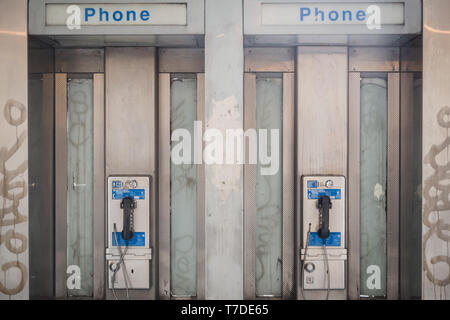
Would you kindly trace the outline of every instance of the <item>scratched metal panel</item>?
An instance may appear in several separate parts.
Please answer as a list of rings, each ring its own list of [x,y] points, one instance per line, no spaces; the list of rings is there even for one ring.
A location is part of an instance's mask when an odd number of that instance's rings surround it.
[[[386,213],[387,137],[387,79],[371,76],[361,80],[360,143],[360,221],[361,247],[360,257],[361,265],[361,295],[374,296],[386,296]]]
[[[347,176],[348,142],[348,55],[346,47],[307,47],[299,46],[297,50],[297,97],[298,102],[297,111],[297,178],[299,182],[302,175],[324,174],[329,175],[342,175]],[[297,281],[297,298],[302,299],[324,299],[327,293],[323,290],[316,290],[306,293],[302,298],[301,289],[301,281]],[[347,290],[331,290],[329,295],[330,299],[347,299]],[[297,223],[297,248],[301,247],[301,236],[300,223]],[[297,219],[302,219],[301,210],[297,209]],[[301,203],[301,199],[297,198],[297,204]],[[302,193],[297,192],[297,197]],[[298,204],[296,208],[302,208]]]
[[[155,48],[149,47],[107,47],[105,51],[105,151],[105,165],[106,175],[151,175],[154,179],[153,185],[157,186],[159,182],[156,173],[156,160],[157,156],[156,147],[156,127],[155,114],[156,110],[155,95],[156,80],[155,75]],[[150,264],[150,290],[130,290],[130,299],[152,299],[155,295],[156,267],[158,263],[158,254],[156,253]],[[156,249],[156,188],[152,189],[150,201],[151,205],[150,226],[151,247]],[[106,294],[107,299],[113,299],[112,291],[107,289]],[[120,299],[125,298],[125,293],[117,292]]]
[[[422,241],[421,237],[422,219],[421,215],[422,211],[422,197],[421,193],[422,175],[422,73],[401,73],[401,160],[400,165],[401,171],[400,176],[401,180],[400,191],[400,210],[400,241],[400,299],[420,299],[421,295],[421,286],[422,276],[421,263]]]
[[[450,254],[449,249],[450,233],[450,208],[448,180],[446,176],[450,164],[449,149],[449,136],[450,92],[449,88],[450,78],[450,61],[449,57],[450,47],[450,20],[447,15],[450,10],[450,0],[424,0],[423,5],[424,37],[423,49],[423,170],[422,229],[422,252],[422,299],[439,299],[446,300],[450,299]]]
[[[256,285],[256,296],[271,296],[280,297],[282,293],[282,216],[283,209],[282,202],[283,179],[282,174],[282,153],[280,149],[282,145],[282,114],[283,110],[282,87],[282,75],[275,77],[262,74],[256,77],[256,126],[260,135],[265,132],[267,137],[261,139],[267,141],[267,150],[259,150],[260,154],[270,160],[269,164],[262,164],[261,155],[257,165],[256,176],[256,263],[255,267]],[[272,138],[274,133],[278,134]]]
[[[68,289],[68,296],[82,296],[91,297],[93,293],[93,181],[93,85],[92,79],[70,79],[68,83],[67,140],[67,170],[68,174],[67,205],[67,267],[76,266],[80,268],[81,284],[80,288]]]
[[[42,232],[42,230],[52,230],[54,223],[54,197],[53,190],[54,168],[53,164],[54,154],[53,142],[54,137],[53,130],[54,102],[53,104],[54,90],[54,75],[47,73],[34,76],[29,78],[29,128],[30,132],[29,151],[29,178],[30,182],[29,195],[30,209],[29,207],[30,221],[29,233],[30,239],[30,298],[53,298],[54,251],[53,253],[54,239],[53,232]]]
[[[171,291],[174,297],[191,297],[197,295],[197,276],[196,272],[197,250],[196,226],[197,222],[197,165],[193,163],[194,155],[189,142],[188,149],[180,150],[184,143],[193,141],[184,141],[183,137],[179,140],[171,142],[172,156],[186,156],[186,163],[176,164],[176,159],[171,158],[170,176],[171,218]],[[194,136],[194,122],[197,118],[197,83],[196,74],[189,75],[173,74],[171,84],[170,112],[171,135],[182,130],[189,133],[192,139]],[[184,153],[191,149],[190,155]]]
[[[0,253],[0,299],[29,299],[29,290],[28,211],[28,147],[27,76],[27,0],[22,0],[16,1],[0,1],[0,134],[0,232],[1,236]]]

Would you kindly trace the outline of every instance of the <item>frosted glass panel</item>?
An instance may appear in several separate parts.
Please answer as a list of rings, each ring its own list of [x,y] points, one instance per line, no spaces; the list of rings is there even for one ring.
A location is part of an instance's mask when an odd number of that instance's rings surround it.
[[[197,169],[193,161],[193,150],[191,155],[189,163],[175,164],[172,159],[170,168],[171,198],[171,290],[173,296],[186,297],[196,296],[197,292],[196,282],[197,278],[196,272],[197,244],[196,232],[197,214]],[[194,123],[197,117],[197,84],[195,75],[174,75],[171,80],[171,108],[170,113],[171,133],[178,129],[188,130],[193,140],[194,134]],[[171,150],[176,149],[182,141],[171,142]],[[180,155],[184,155],[181,150]]]
[[[281,75],[278,77],[261,75],[256,78],[256,120],[258,132],[262,129],[267,129],[267,135],[268,155],[272,147],[272,143],[270,137],[270,129],[274,129],[279,130],[279,140],[276,141],[280,156],[279,162],[280,167],[277,173],[273,175],[261,175],[261,168],[263,166],[258,160],[256,180],[256,265],[255,273],[256,275],[256,296],[281,296],[282,282],[282,170],[281,166],[282,162],[281,158],[282,150],[282,80]]]
[[[67,260],[68,266],[74,265],[79,267],[81,272],[81,289],[68,289],[69,296],[92,296],[93,292],[93,95],[93,83],[91,79],[73,79],[68,81],[67,139],[68,167],[68,206],[67,219],[68,223],[67,238]]]
[[[361,174],[360,180],[361,248],[361,295],[374,296],[386,296],[386,179],[387,159],[386,155],[387,147],[387,83],[386,78],[372,77],[361,79],[361,118],[360,122],[361,138],[360,170]]]

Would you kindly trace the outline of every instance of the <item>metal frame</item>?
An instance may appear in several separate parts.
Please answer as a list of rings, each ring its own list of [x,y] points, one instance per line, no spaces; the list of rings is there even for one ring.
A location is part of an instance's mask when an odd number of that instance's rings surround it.
[[[274,0],[244,0],[244,33],[247,35],[296,35],[300,34],[304,35],[357,34],[375,35],[388,34],[413,34],[420,33],[422,27],[421,23],[422,7],[420,0],[346,0],[345,3],[381,3],[386,2],[391,3],[400,2],[405,4],[405,25],[385,25],[379,30],[370,30],[364,25],[303,25],[289,26],[285,25],[273,26],[265,26],[261,25],[261,3],[274,3]],[[282,0],[283,3],[307,2],[316,3],[324,2],[325,3],[340,3],[340,0]]]
[[[105,295],[105,259],[104,254],[105,246],[105,223],[106,219],[105,204],[105,149],[105,96],[104,92],[105,84],[104,74],[93,74],[93,81],[94,133],[94,152],[93,156],[94,174],[94,229],[93,239],[94,245],[94,255],[93,259],[94,265],[94,282],[93,295],[94,299],[103,299]]]
[[[387,299],[399,299],[399,254],[400,226],[399,222],[400,212],[399,202],[400,198],[400,76],[398,67],[391,66],[399,66],[399,61],[395,59],[389,59],[389,64],[383,63],[383,57],[392,57],[392,48],[378,48],[371,54],[365,50],[365,55],[353,55],[353,61],[349,65],[349,137],[348,200],[349,232],[348,293],[349,299],[360,299],[360,184],[360,88],[361,72],[366,71],[364,65],[369,72],[382,72],[388,74],[388,87],[387,168],[387,188],[388,192],[387,203],[386,237],[387,263],[387,281],[386,285]],[[370,65],[370,61],[379,61],[374,65]]]
[[[67,299],[66,275],[67,263],[67,150],[67,85],[68,73],[55,73],[55,80],[55,297],[59,299]],[[104,176],[105,172],[104,149],[104,74],[93,74],[94,144],[93,164],[94,168],[94,210],[93,221],[94,225],[93,242],[93,261],[94,265],[93,294],[93,299],[103,299],[105,291],[104,282],[105,261],[104,257],[105,239],[104,229],[105,217],[105,207]]]
[[[295,117],[293,117],[295,110],[295,50],[288,48],[253,48],[245,50],[244,72],[244,131],[251,128],[256,128],[256,73],[276,72],[282,73],[283,99],[283,148],[282,152],[283,166],[283,190],[282,201],[283,205],[282,240],[282,294],[281,299],[295,299],[295,256],[295,139]],[[256,164],[248,164],[247,158],[245,158],[244,171],[244,282],[244,299],[271,298],[256,296],[256,284],[255,271],[256,255],[255,250],[256,240],[255,236],[256,216],[256,199],[255,195],[256,183]],[[244,150],[244,154],[248,156],[248,150]]]
[[[67,74],[58,72],[55,76],[55,297],[61,299],[67,299],[66,275],[67,263],[67,138]]]
[[[158,108],[159,112],[158,121],[159,127],[158,150],[159,154],[158,158],[159,166],[158,171],[159,177],[158,190],[159,210],[158,214],[159,224],[158,236],[159,264],[159,299],[190,299],[185,297],[173,297],[171,293],[171,281],[170,277],[171,259],[171,230],[170,191],[170,145],[171,141],[170,122],[170,99],[171,73],[195,73],[197,77],[197,119],[204,123],[205,115],[205,98],[204,91],[205,85],[204,64],[204,50],[198,49],[160,49],[159,54],[159,103]],[[205,164],[197,164],[197,265],[197,296],[191,299],[205,299]],[[198,151],[201,158],[203,154],[203,147]],[[202,135],[198,141],[204,146]]]
[[[178,35],[185,34],[183,35],[204,34],[204,0],[168,0],[164,1],[158,0],[94,0],[90,1],[70,0],[33,0],[29,2],[29,33],[32,35],[117,35],[121,34],[136,35],[174,34]],[[128,3],[187,3],[187,25],[171,26],[173,25],[162,26],[158,25],[124,26],[84,26],[80,29],[70,30],[65,26],[46,26],[45,21],[45,8],[48,3],[69,4],[79,3],[112,4],[117,3],[121,4]]]
[[[400,263],[399,267],[400,279],[400,299],[413,299],[419,297],[411,295],[411,285],[410,280],[411,260],[412,252],[415,248],[410,244],[411,224],[411,219],[418,218],[413,216],[414,196],[417,191],[417,185],[414,184],[414,174],[410,174],[418,169],[414,167],[416,163],[410,159],[416,157],[415,151],[421,146],[417,146],[417,141],[413,138],[418,127],[415,127],[415,115],[413,111],[414,103],[414,78],[418,71],[414,72],[407,72],[401,73],[401,98],[400,117],[401,121],[400,128],[401,141],[400,150],[400,248]]]

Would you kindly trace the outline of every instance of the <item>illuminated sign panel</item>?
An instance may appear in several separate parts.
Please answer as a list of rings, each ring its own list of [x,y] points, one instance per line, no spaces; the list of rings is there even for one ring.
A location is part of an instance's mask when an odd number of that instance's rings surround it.
[[[105,4],[85,4],[46,4],[45,11],[46,15],[45,22],[46,26],[64,26],[68,24],[73,24],[78,22],[80,26],[92,26],[127,25],[134,26],[139,25],[182,26],[187,25],[187,3],[139,3],[135,4],[131,3]]]
[[[261,24],[269,26],[310,25],[361,25],[370,23],[370,19],[378,20],[381,25],[403,25],[405,22],[405,10],[404,3],[399,2],[387,3],[337,3],[320,3],[293,2],[289,3],[261,3]]]

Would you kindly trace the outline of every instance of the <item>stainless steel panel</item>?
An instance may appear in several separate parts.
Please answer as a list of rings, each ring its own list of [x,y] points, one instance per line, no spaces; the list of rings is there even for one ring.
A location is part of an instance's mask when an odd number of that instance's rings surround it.
[[[171,295],[170,288],[170,160],[170,92],[170,73],[159,73],[159,82],[158,129],[159,136],[158,151],[159,182],[158,187],[158,218],[159,222],[158,239],[159,271],[159,299],[170,299]]]
[[[348,276],[347,280],[348,294],[348,298],[354,300],[359,300],[360,296],[360,85],[361,77],[360,73],[349,73],[349,114],[348,119],[349,123],[348,170],[348,221],[347,225],[348,231]]]
[[[49,299],[53,298],[54,276],[54,235],[51,231],[54,227],[54,194],[48,190],[53,190],[54,176],[54,81],[54,76],[51,72],[44,74],[38,74],[29,78],[29,151],[29,220],[30,256],[29,260],[30,266],[30,299]]]
[[[420,74],[412,73],[401,73],[401,86],[400,95],[401,107],[400,116],[401,122],[400,129],[401,131],[400,170],[400,246],[399,251],[400,265],[400,299],[420,299],[422,294],[421,290],[422,274],[421,262],[422,236],[422,196],[421,192],[422,176],[422,82]]]
[[[282,299],[289,299],[295,298],[295,259],[296,255],[295,244],[295,194],[296,190],[295,185],[295,108],[295,73],[283,73],[283,147],[282,151],[283,167],[283,207],[282,248]]]
[[[422,72],[423,66],[422,67],[423,57],[422,46],[418,45],[412,46],[406,46],[400,48],[401,67],[401,71],[406,72]]]
[[[348,105],[347,101],[348,89],[348,63],[347,47],[297,47],[297,95],[298,99],[297,110],[297,181],[303,175],[315,175],[319,174],[347,176],[347,161],[348,157],[347,144]],[[332,290],[329,295],[330,299],[346,299],[348,290]],[[306,299],[324,299],[327,293],[322,290],[307,293]],[[301,281],[297,281],[297,298],[302,300],[301,289]],[[301,201],[297,197],[297,216],[301,220]],[[297,248],[301,247],[301,239],[297,235]],[[329,112],[330,108],[334,112]],[[298,197],[301,192],[297,192]]]
[[[247,146],[244,151],[245,156],[244,173],[244,240],[244,248],[245,252],[244,257],[244,299],[255,299],[256,295],[256,278],[255,274],[256,256],[255,252],[256,246],[256,170],[256,164],[249,164],[248,159],[249,149]],[[245,73],[244,76],[244,130],[252,129],[256,129],[256,73]]]
[[[295,72],[295,48],[246,48],[244,51],[244,72]]]
[[[353,47],[349,49],[349,71],[364,72],[388,72],[399,71],[400,48],[361,47]]]
[[[197,299],[205,300],[205,225],[205,164],[200,164],[197,169],[197,247]],[[205,122],[205,74],[200,72],[197,76],[197,120]],[[204,133],[205,127],[203,126],[202,138]],[[204,144],[202,140],[202,149],[203,151]]]
[[[204,49],[182,48],[184,49],[176,48],[165,48],[159,50],[159,72],[162,73],[166,72],[187,73],[189,72],[194,73],[199,73],[204,72]]]
[[[29,74],[36,73],[47,73],[54,72],[54,48],[29,48]]]
[[[55,49],[55,72],[66,73],[104,73],[104,49]]]
[[[153,187],[158,185],[158,179],[156,169],[156,105],[155,101],[156,97],[155,90],[156,83],[155,74],[155,48],[148,47],[120,48],[108,47],[105,52],[105,82],[106,90],[105,125],[106,149],[105,153],[106,175],[151,175],[153,179]],[[130,290],[130,299],[151,299],[155,297],[156,265],[158,265],[158,259],[157,254],[151,262],[150,290]],[[150,246],[156,249],[156,188],[151,191]],[[107,290],[107,299],[112,297],[111,290]],[[125,297],[119,293],[118,296]]]

